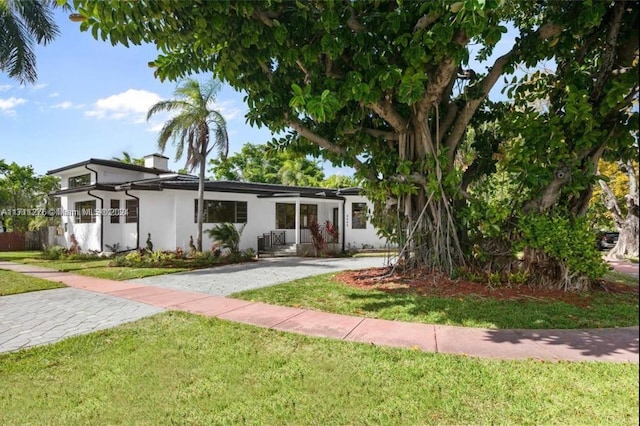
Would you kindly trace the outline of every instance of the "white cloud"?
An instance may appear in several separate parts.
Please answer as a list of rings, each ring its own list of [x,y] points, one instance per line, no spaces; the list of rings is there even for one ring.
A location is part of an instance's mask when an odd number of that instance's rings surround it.
[[[53,104],[51,108],[58,109],[69,109],[73,107],[74,106],[72,102],[68,101],[65,101],[54,105]]]
[[[146,131],[154,133],[159,133],[163,127],[165,123],[157,121],[151,121],[150,124],[151,125],[147,127]]]
[[[85,112],[85,115],[102,119],[113,119],[118,120],[123,119],[127,119],[134,122],[145,122],[147,112],[150,107],[162,99],[158,94],[143,90],[130,89],[125,92],[105,98],[99,99],[91,110]]]
[[[13,86],[6,84],[8,85],[0,85],[0,92],[7,91],[11,89],[12,87]]]
[[[19,105],[23,104],[27,102],[27,100],[22,98],[10,97],[12,98],[4,99],[0,98],[0,113],[7,115],[15,115],[15,107]]]
[[[50,94],[49,95],[50,98],[55,98],[60,96],[60,93],[58,92],[54,92]]]
[[[234,105],[236,103],[230,99],[226,101],[216,102],[211,105],[211,108],[220,112],[227,122],[232,120],[239,116],[243,113],[243,109],[240,108]]]

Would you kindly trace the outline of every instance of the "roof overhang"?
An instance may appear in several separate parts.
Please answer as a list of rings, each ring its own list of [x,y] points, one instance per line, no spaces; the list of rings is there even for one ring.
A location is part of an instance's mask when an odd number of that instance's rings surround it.
[[[117,191],[114,184],[94,184],[92,185],[87,185],[79,187],[71,188],[64,189],[51,192],[49,195],[53,196],[57,196],[70,194],[77,193],[84,193],[90,191],[104,191],[113,192]]]

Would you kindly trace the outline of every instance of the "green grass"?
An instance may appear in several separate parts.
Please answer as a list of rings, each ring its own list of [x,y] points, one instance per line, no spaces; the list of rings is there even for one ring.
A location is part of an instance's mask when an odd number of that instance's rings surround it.
[[[189,268],[160,268],[142,267],[138,268],[132,267],[119,267],[109,266],[111,259],[70,260],[23,259],[22,263],[32,264],[61,271],[87,276],[106,279],[119,280],[125,280],[165,274],[185,271]]]
[[[639,285],[638,278],[631,276],[627,274],[612,270],[606,273],[602,278],[606,281],[623,284],[636,287]]]
[[[4,296],[14,294],[65,287],[63,284],[25,275],[20,273],[4,270],[0,270],[0,296]]]
[[[60,271],[98,278],[117,280],[126,280],[186,271],[191,268],[185,267],[162,268],[158,267],[121,267],[109,266],[111,259],[106,258],[73,260],[66,259],[54,260],[49,260],[42,257],[41,252],[33,251],[31,252],[12,252],[0,253],[0,260],[16,262],[35,265]]]
[[[473,327],[496,328],[555,329],[620,327],[638,325],[638,296],[631,294],[608,294],[596,293],[587,308],[558,301],[518,300],[496,300],[479,296],[453,297],[429,297],[403,292],[390,293],[378,290],[366,290],[354,288],[332,280],[333,273],[323,275],[274,286],[235,293],[231,297],[280,305],[306,308],[334,313],[392,320]]]
[[[486,360],[314,338],[253,327],[172,311],[106,331],[71,338],[53,345],[0,355],[0,425],[31,424],[66,425],[105,424],[227,424],[283,425],[368,424],[401,425],[434,424],[513,424],[636,425],[638,421],[638,364],[630,364]]]
[[[42,252],[38,251],[14,251],[12,252],[0,252],[0,261],[20,262],[26,259],[36,259],[41,258]]]
[[[0,253],[0,260],[30,264],[65,272],[99,278],[115,280],[126,280],[186,271],[223,265],[233,261],[226,258],[213,259],[191,258],[166,260],[161,264],[148,264],[143,263],[132,266],[112,266],[114,259],[110,258],[65,258],[54,260],[44,258],[41,252],[32,251],[30,252],[12,252]]]

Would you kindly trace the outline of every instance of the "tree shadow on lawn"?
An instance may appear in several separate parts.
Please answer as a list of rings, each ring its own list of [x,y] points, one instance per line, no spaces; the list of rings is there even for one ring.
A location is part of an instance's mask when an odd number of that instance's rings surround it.
[[[460,324],[481,324],[486,328],[511,328],[514,323],[514,317],[518,315],[521,328],[534,328],[540,327],[539,323],[547,318],[539,316],[531,321],[531,327],[526,325],[522,315],[518,313],[526,302],[518,301],[494,301],[485,299],[480,296],[469,295],[465,297],[428,297],[400,292],[387,292],[350,293],[347,297],[356,302],[359,310],[373,314],[380,313],[388,313],[394,315],[396,320],[419,320],[423,322],[432,323],[434,318],[437,318],[439,324],[449,325]]]
[[[614,355],[639,355],[639,336],[638,327],[627,327],[625,328],[591,329],[585,330],[512,330],[513,333],[502,333],[498,330],[488,330],[486,340],[498,343],[522,344],[526,342],[542,343],[550,352],[557,354],[560,359],[571,360],[570,354],[577,352],[582,356],[597,357],[599,358]]]
[[[497,329],[486,328],[482,330],[483,341],[497,343],[524,344],[530,342],[542,344],[548,351],[556,355],[558,359],[580,360],[583,356],[596,357],[604,357],[623,354],[625,359],[638,354],[639,346],[638,327],[591,329],[544,329],[543,325],[536,328],[533,322],[530,330],[526,324],[512,330],[513,319],[501,319],[505,315],[521,317],[522,303],[501,301],[483,309],[476,300],[437,298],[423,298],[407,294],[388,294],[373,293],[364,295],[352,293],[348,298],[363,302],[357,307],[363,312],[378,313],[382,311],[398,312],[396,320],[406,320],[403,315],[428,319],[427,315],[435,313],[439,318],[439,323],[462,324],[493,324]],[[562,311],[558,310],[558,316],[565,312],[566,306]]]

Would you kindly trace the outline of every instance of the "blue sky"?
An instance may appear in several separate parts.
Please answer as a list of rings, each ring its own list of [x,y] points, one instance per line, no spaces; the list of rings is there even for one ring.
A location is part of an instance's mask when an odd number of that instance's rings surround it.
[[[44,174],[49,170],[93,158],[109,159],[122,156],[123,150],[138,158],[158,151],[156,142],[159,129],[168,116],[159,114],[147,123],[146,116],[147,109],[159,100],[172,98],[176,82],[161,82],[153,77],[153,70],[146,65],[157,56],[154,46],[113,46],[108,42],[96,41],[88,32],[80,33],[79,24],[70,21],[67,14],[58,10],[55,17],[62,34],[48,45],[36,47],[38,82],[34,85],[21,85],[0,72],[0,159],[22,165],[32,165],[37,174]],[[265,143],[272,138],[270,130],[253,128],[244,123],[246,109],[241,95],[225,85],[218,95],[217,109],[226,117],[230,141],[230,152],[238,152],[245,143]],[[168,145],[165,155],[171,158],[170,167],[174,170],[184,167],[184,159],[174,163],[174,149]],[[336,173],[349,174],[351,169],[335,169],[327,165],[324,170],[327,175]]]
[[[37,84],[21,86],[0,72],[0,159],[23,166],[31,164],[37,174],[44,174],[49,170],[93,158],[109,159],[122,156],[124,150],[136,158],[158,151],[156,141],[159,130],[167,116],[159,115],[146,122],[147,109],[159,100],[172,98],[177,83],[156,80],[147,64],[157,56],[154,46],[113,46],[108,42],[96,40],[87,32],[80,32],[79,24],[69,21],[68,13],[58,10],[55,15],[61,34],[49,45],[36,47],[38,79]],[[222,87],[216,107],[226,117],[230,140],[230,153],[238,152],[245,143],[265,143],[272,138],[270,130],[253,128],[246,124],[244,116],[247,110],[241,95],[226,85]],[[174,161],[174,149],[168,145],[165,155],[171,158],[169,167],[176,171],[184,166],[184,160]],[[347,168],[336,169],[325,162],[325,175],[338,174],[350,175],[352,171]]]

